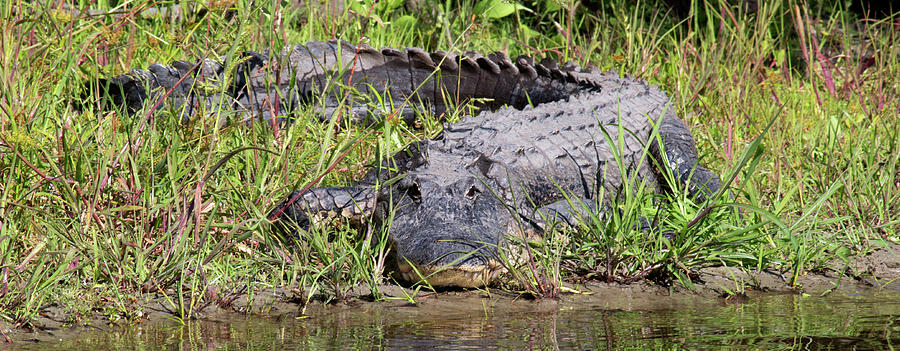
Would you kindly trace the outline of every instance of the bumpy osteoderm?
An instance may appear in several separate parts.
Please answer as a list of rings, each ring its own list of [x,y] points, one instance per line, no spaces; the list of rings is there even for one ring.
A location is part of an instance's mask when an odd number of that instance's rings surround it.
[[[187,118],[202,113],[235,112],[243,117],[257,117],[290,116],[299,106],[315,102],[323,117],[333,117],[342,106],[356,119],[375,117],[397,108],[406,119],[413,118],[415,109],[423,106],[438,114],[451,107],[475,98],[484,99],[475,104],[490,109],[506,105],[521,108],[529,104],[557,100],[591,87],[593,75],[583,72],[574,64],[561,69],[552,60],[537,64],[524,56],[513,60],[500,52],[485,56],[476,52],[457,53],[440,51],[429,53],[417,48],[401,50],[390,48],[376,49],[366,45],[356,46],[344,41],[313,42],[288,46],[278,52],[246,52],[236,57],[225,57],[194,62],[176,61],[167,66],[155,64],[145,70],[139,69],[99,82],[115,104],[127,106],[131,112],[154,104],[168,92],[166,107]],[[236,67],[229,71],[223,67]]]

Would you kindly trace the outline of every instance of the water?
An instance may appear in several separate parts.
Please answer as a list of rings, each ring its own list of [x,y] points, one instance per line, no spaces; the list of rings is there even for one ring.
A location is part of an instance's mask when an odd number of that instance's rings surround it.
[[[42,349],[118,349],[249,350],[363,349],[470,349],[483,350],[506,349],[714,349],[725,347],[732,349],[867,349],[888,350],[900,348],[900,294],[893,292],[877,294],[846,294],[823,297],[792,295],[762,295],[741,303],[727,303],[719,299],[688,297],[645,297],[631,300],[590,296],[567,296],[561,301],[530,301],[506,297],[490,299],[466,294],[442,294],[425,298],[417,305],[394,302],[331,306],[309,309],[307,317],[298,319],[293,314],[276,317],[245,316],[232,313],[226,317],[181,325],[171,321],[148,323],[120,330],[85,332],[55,342],[19,343],[18,347]]]

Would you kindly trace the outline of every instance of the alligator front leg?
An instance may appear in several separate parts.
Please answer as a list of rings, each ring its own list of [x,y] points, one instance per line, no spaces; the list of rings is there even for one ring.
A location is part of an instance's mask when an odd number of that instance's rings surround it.
[[[652,140],[651,151],[659,161],[667,160],[668,166],[682,186],[686,188],[690,196],[697,202],[704,202],[717,192],[721,187],[720,179],[716,174],[699,164],[698,155],[695,142],[688,127],[669,110],[660,120],[659,133],[662,142],[664,158],[656,140]]]
[[[588,223],[591,218],[591,214],[597,214],[602,220],[606,211],[605,205],[602,211],[598,213],[597,209],[597,205],[594,200],[577,197],[576,198],[564,199],[542,206],[536,210],[533,219],[536,225],[543,230],[547,230],[553,224],[564,225],[571,228],[577,228],[580,223]]]
[[[312,224],[325,220],[343,217],[357,223],[362,223],[375,212],[377,196],[372,187],[366,186],[351,186],[349,187],[327,187],[313,188],[303,192],[298,190],[291,193],[286,200],[270,213],[269,218],[278,222],[280,226],[284,227],[292,223],[298,228],[305,230],[309,229]]]

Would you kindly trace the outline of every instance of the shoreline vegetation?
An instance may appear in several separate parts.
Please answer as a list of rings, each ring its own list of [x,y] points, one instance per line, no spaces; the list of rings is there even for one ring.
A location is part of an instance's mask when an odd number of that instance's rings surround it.
[[[463,105],[443,116],[421,115],[419,127],[389,118],[372,126],[320,120],[312,110],[299,112],[290,123],[236,122],[221,125],[213,115],[182,121],[177,112],[147,109],[131,115],[100,106],[100,96],[87,83],[158,63],[214,57],[234,58],[242,52],[335,38],[376,47],[420,47],[427,50],[501,52],[575,62],[642,78],[666,91],[696,139],[702,162],[730,182],[730,195],[699,205],[683,195],[630,194],[609,221],[596,221],[548,236],[568,239],[520,243],[529,249],[527,265],[511,265],[501,282],[472,294],[500,293],[539,299],[564,298],[592,287],[650,286],[659,291],[735,299],[754,291],[831,292],[846,287],[897,290],[900,283],[900,83],[900,46],[895,44],[900,22],[896,14],[870,18],[845,10],[844,3],[763,1],[752,11],[740,1],[701,1],[676,14],[662,1],[573,2],[542,0],[515,3],[481,0],[458,6],[449,2],[356,0],[337,6],[308,2],[188,1],[180,16],[145,9],[172,5],[165,1],[13,1],[2,9],[0,45],[0,342],[12,331],[103,323],[125,324],[146,320],[148,301],[157,301],[176,321],[197,318],[208,306],[235,311],[235,302],[277,292],[302,313],[309,305],[401,299],[412,304],[433,290],[426,281],[400,286],[386,271],[389,249],[384,228],[355,228],[340,222],[314,228],[293,241],[275,235],[266,214],[291,191],[309,186],[343,185],[359,177],[366,168],[411,142],[436,136],[444,122],[464,118],[472,109]],[[634,229],[640,217],[651,218],[675,239]]]

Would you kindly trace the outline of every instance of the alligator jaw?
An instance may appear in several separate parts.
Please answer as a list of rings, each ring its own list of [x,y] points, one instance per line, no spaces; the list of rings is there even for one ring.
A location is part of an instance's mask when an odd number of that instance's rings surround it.
[[[415,265],[415,267],[407,262],[402,262],[398,263],[398,271],[397,275],[404,280],[410,282],[421,282],[423,276],[428,284],[435,287],[446,287],[451,286],[465,288],[478,288],[488,285],[500,273],[505,271],[501,264],[493,260],[489,260],[487,264],[483,265],[443,266],[429,266]]]

